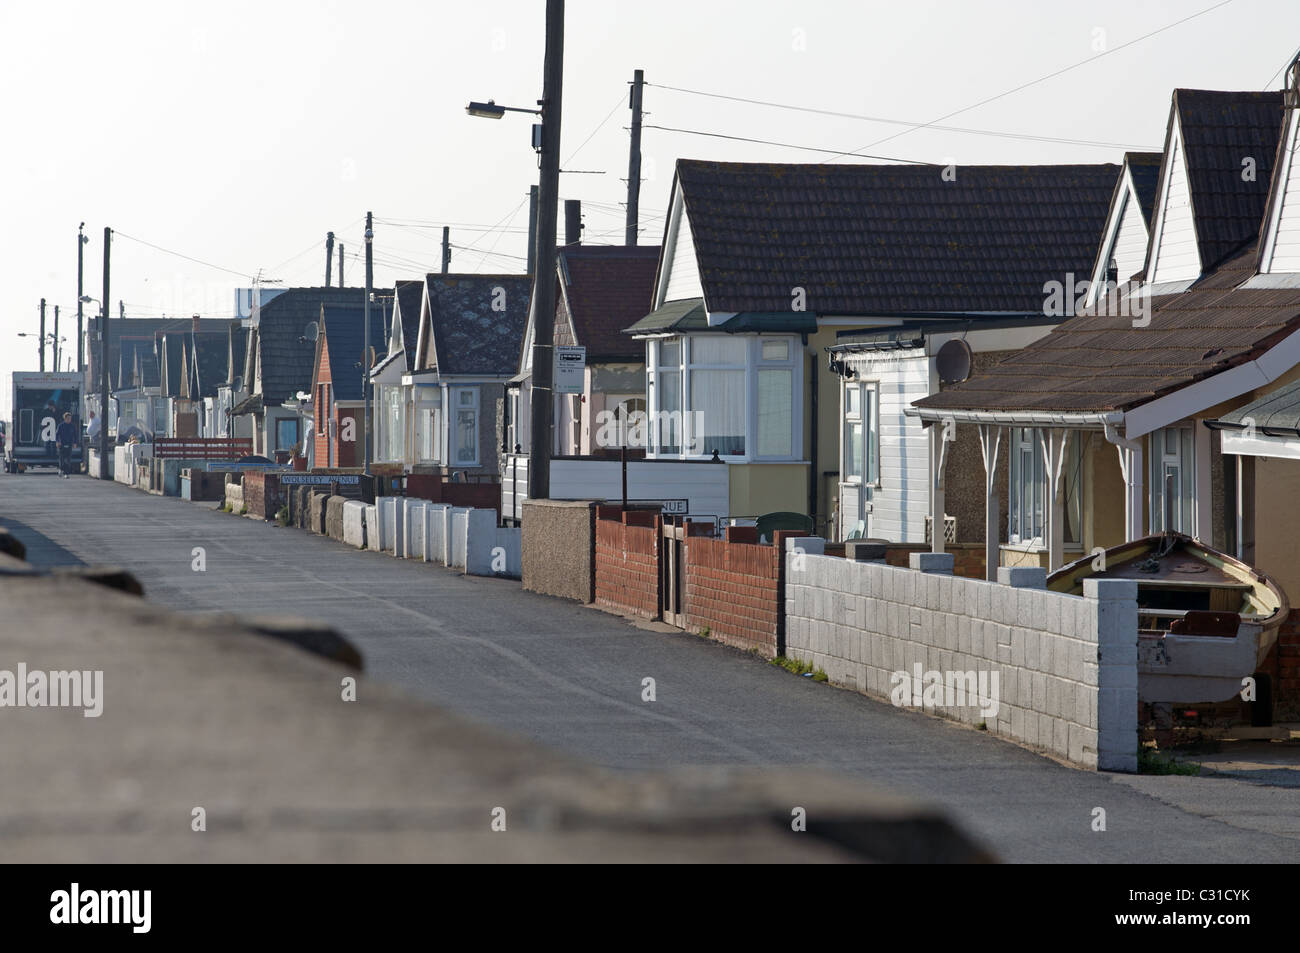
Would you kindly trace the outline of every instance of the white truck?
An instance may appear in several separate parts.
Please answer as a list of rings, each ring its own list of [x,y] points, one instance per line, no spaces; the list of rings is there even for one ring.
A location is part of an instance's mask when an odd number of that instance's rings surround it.
[[[7,473],[18,473],[30,467],[59,467],[55,435],[64,413],[70,413],[80,436],[78,445],[72,452],[72,463],[78,470],[84,457],[83,410],[83,378],[76,372],[12,372],[12,413],[6,435],[4,468]]]

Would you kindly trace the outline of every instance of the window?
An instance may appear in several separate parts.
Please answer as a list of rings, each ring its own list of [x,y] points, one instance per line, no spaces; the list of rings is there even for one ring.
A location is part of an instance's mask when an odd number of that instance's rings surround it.
[[[1151,491],[1150,524],[1152,532],[1173,531],[1194,535],[1195,464],[1194,431],[1187,427],[1164,428],[1151,434],[1150,441],[1151,463]]]
[[[519,389],[508,391],[508,410],[509,420],[507,430],[507,445],[509,452],[516,452],[522,449],[520,435],[522,431],[519,419],[521,402]]]
[[[300,430],[300,422],[298,418],[281,418],[276,421],[276,445],[274,449],[281,450],[289,450],[294,448],[298,445]]]
[[[18,442],[25,444],[29,444],[34,442],[34,411],[30,408],[23,408],[19,410]]]
[[[1009,520],[1009,541],[1016,544],[1029,543],[1044,544],[1049,508],[1049,493],[1041,430],[1034,428],[1011,428],[1009,450],[1010,481]],[[1069,434],[1063,466],[1062,482],[1065,494],[1063,540],[1066,544],[1077,545],[1081,542],[1082,502],[1081,488],[1083,467],[1082,434],[1075,432]]]
[[[455,413],[455,427],[454,431],[452,461],[455,465],[476,466],[479,461],[479,431],[478,418],[479,394],[477,388],[455,388],[451,390]]]
[[[847,382],[844,387],[844,436],[842,470],[844,482],[875,485],[879,483],[878,453],[878,430],[877,385],[873,383]]]
[[[316,405],[316,419],[317,423],[316,432],[319,435],[325,435],[327,428],[327,422],[329,415],[329,410],[327,402],[327,385],[323,383],[318,385]]]
[[[392,462],[404,461],[405,449],[405,436],[403,422],[403,392],[401,386],[389,385],[382,388],[380,399],[381,404],[376,411],[382,415],[382,432],[380,452],[382,459]]]
[[[442,394],[439,388],[421,387],[416,389],[417,396],[414,426],[418,461],[436,463],[441,462],[440,443],[441,445]]]
[[[161,435],[166,435],[168,431],[168,401],[164,399],[158,402],[154,408],[154,416],[153,429],[154,433]]]

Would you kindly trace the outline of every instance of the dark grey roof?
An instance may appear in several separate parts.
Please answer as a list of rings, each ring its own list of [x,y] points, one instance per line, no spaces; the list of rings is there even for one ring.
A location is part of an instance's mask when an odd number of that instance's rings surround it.
[[[1090,271],[1119,170],[1117,165],[956,166],[954,179],[940,166],[770,164],[678,160],[678,172],[708,311],[768,313],[791,310],[795,288],[803,288],[807,312],[835,315],[998,312],[1042,313],[1044,282]]]
[[[194,350],[192,376],[190,381],[191,397],[195,399],[216,396],[218,386],[227,380],[229,369],[229,331],[220,334],[202,332],[189,338]]]
[[[1221,263],[1247,243],[1256,239],[1265,209],[1282,122],[1282,92],[1252,92],[1175,89],[1170,117],[1177,114],[1185,148],[1190,197],[1203,273]],[[1255,174],[1251,179],[1243,175],[1243,159],[1254,159]],[[1162,179],[1169,172],[1162,166]]]
[[[336,400],[351,401],[364,399],[363,378],[364,309],[352,307],[335,307],[325,306],[322,329],[327,345],[333,393]],[[383,351],[385,333],[382,318],[372,309],[370,327],[370,344],[377,354]]]
[[[1296,381],[1277,389],[1257,400],[1220,417],[1214,424],[1241,430],[1247,426],[1247,417],[1252,420],[1256,431],[1261,434],[1293,436],[1300,435],[1300,381]]]
[[[395,306],[401,322],[402,336],[402,345],[405,352],[408,369],[413,365],[418,338],[424,281],[420,280],[409,280],[396,282],[394,294]]]
[[[155,351],[160,370],[160,383],[162,396],[175,397],[180,395],[181,370],[183,362],[184,339],[188,334],[183,330],[179,328],[160,334],[155,340]]]
[[[266,406],[276,406],[311,388],[314,372],[315,343],[304,339],[308,325],[319,321],[321,306],[350,306],[359,309],[364,308],[365,292],[363,288],[333,288],[289,288],[258,308],[258,334],[254,337],[261,377],[261,392]]]
[[[695,298],[668,302],[627,329],[625,333],[637,335],[669,332],[692,332],[711,331],[721,333],[755,332],[774,333],[811,333],[817,330],[816,316],[808,312],[741,312],[710,328],[702,299]]]
[[[1130,173],[1144,223],[1149,230],[1155,203],[1160,169],[1163,153],[1127,152],[1124,157]]]
[[[532,279],[525,275],[480,275],[428,274],[425,283],[429,307],[433,349],[439,374],[451,376],[465,375],[508,376],[516,371],[527,320]]]

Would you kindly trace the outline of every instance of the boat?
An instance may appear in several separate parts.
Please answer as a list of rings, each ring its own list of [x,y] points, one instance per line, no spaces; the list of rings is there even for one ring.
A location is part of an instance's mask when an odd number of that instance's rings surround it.
[[[1137,539],[1084,557],[1048,575],[1047,589],[1081,596],[1085,579],[1132,579],[1138,583],[1138,655],[1139,699],[1151,703],[1217,703],[1241,694],[1249,676],[1256,679],[1290,609],[1286,594],[1271,578],[1247,564],[1181,533],[1168,532]],[[1268,685],[1256,686],[1261,700],[1268,697]]]

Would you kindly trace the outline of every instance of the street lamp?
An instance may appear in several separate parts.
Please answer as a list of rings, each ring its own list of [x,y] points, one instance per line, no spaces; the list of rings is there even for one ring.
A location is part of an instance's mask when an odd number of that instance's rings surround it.
[[[466,108],[470,116],[499,119],[508,111],[534,114],[541,117],[541,125],[534,127],[534,146],[541,154],[537,231],[535,239],[535,269],[532,304],[534,335],[532,358],[532,391],[528,497],[535,500],[548,499],[550,495],[551,426],[553,407],[553,350],[555,306],[555,241],[558,212],[558,187],[562,94],[564,0],[547,0],[543,95],[538,110],[500,106],[490,99],[487,103],[471,102]]]

